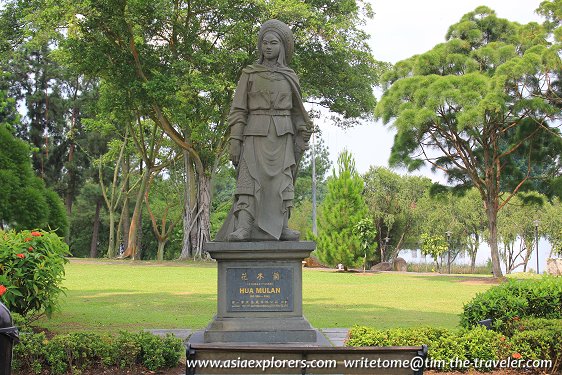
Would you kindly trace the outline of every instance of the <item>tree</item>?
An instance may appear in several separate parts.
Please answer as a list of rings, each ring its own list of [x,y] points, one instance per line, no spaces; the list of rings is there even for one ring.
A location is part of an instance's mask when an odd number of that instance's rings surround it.
[[[106,255],[105,251],[100,251],[100,249],[107,249],[107,242],[109,238],[109,220],[107,212],[104,208],[104,199],[102,195],[100,185],[96,182],[91,181],[85,183],[77,197],[72,214],[70,217],[70,237],[69,245],[70,251],[74,257],[88,257],[95,258],[101,255]]]
[[[503,243],[503,248],[499,253],[506,266],[506,273],[510,273],[520,266],[523,266],[523,272],[527,271],[528,263],[534,250],[536,249],[535,234],[535,221],[542,219],[547,197],[535,192],[521,193],[510,201],[498,215],[498,229],[499,237]],[[515,245],[517,240],[519,240],[519,245]]]
[[[440,234],[436,235],[432,235],[427,233],[422,233],[420,237],[420,243],[422,254],[426,255],[430,255],[433,259],[439,271],[443,266],[442,262],[443,256],[449,249],[449,245],[446,238]]]
[[[32,163],[35,173],[39,176],[64,199],[67,213],[71,213],[73,203],[87,174],[89,160],[79,146],[85,139],[86,135],[82,126],[82,119],[89,116],[88,106],[96,92],[96,81],[79,75],[70,67],[63,68],[53,55],[56,46],[47,38],[33,38],[37,31],[32,28],[26,28],[25,10],[27,3],[19,1],[13,1],[6,4],[0,11],[0,39],[4,40],[0,47],[0,64],[2,71],[10,73],[1,79],[9,89],[9,95],[17,101],[19,108],[24,108],[22,119],[16,127],[16,135],[33,146]]]
[[[486,215],[484,211],[479,193],[474,187],[460,197],[457,204],[457,211],[460,222],[462,226],[464,235],[466,239],[466,250],[470,257],[471,261],[471,272],[473,273],[475,269],[477,253],[486,228]]]
[[[0,230],[7,226],[18,230],[27,229],[54,229],[60,237],[67,235],[68,227],[68,222],[62,201],[54,191],[46,188],[44,182],[33,174],[30,156],[30,147],[23,141],[15,137],[14,126],[18,119],[14,101],[7,98],[6,92],[0,90],[0,179],[2,183],[0,187]]]
[[[475,187],[479,192],[486,212],[494,276],[502,276],[498,248],[497,213],[536,172],[534,165],[553,162],[551,150],[538,147],[537,139],[545,137],[560,137],[560,132],[552,126],[560,116],[560,100],[552,83],[559,79],[560,65],[560,43],[549,43],[549,29],[536,23],[522,25],[499,18],[488,7],[480,7],[465,15],[448,30],[446,42],[438,45],[428,52],[400,62],[383,78],[388,87],[376,109],[376,116],[386,123],[392,121],[397,131],[390,159],[391,165],[404,165],[410,170],[418,168],[426,162],[434,168],[446,172],[450,182],[460,188]],[[519,174],[513,173],[517,160],[525,160],[523,171]],[[518,182],[505,176],[508,170],[512,176],[520,175]]]
[[[418,203],[428,191],[432,182],[426,178],[415,176],[401,176],[384,167],[371,167],[368,172],[364,175],[365,185],[364,197],[368,207],[369,213],[373,219],[376,227],[379,246],[386,246],[390,245],[395,249],[391,252],[384,252],[382,261],[388,261],[396,257],[401,249],[408,244],[417,243],[418,237],[416,230],[420,220],[424,220],[425,212],[418,209]],[[384,238],[389,238],[388,243]]]
[[[364,272],[367,265],[368,256],[372,256],[377,245],[376,238],[376,230],[373,222],[371,218],[366,217],[357,222],[353,228],[354,234],[358,235],[360,239],[362,253],[364,254],[363,265],[363,270]]]
[[[153,232],[158,242],[157,257],[158,262],[164,260],[164,248],[173,233],[175,227],[180,221],[182,217],[181,212],[181,207],[183,207],[181,200],[182,195],[181,186],[178,182],[176,170],[176,174],[170,173],[167,179],[157,179],[155,175],[150,178],[145,194],[145,203],[151,221]],[[161,221],[159,225],[157,221]]]
[[[328,191],[320,211],[316,253],[320,261],[332,266],[342,263],[346,268],[359,265],[364,255],[361,235],[354,229],[356,224],[367,216],[367,207],[362,196],[363,190],[363,181],[355,168],[355,163],[351,154],[347,151],[343,151],[338,158],[338,173],[333,167],[332,174],[327,183]]]
[[[437,263],[438,268],[441,269],[443,260],[446,260],[448,264],[453,262],[459,254],[467,249],[468,239],[466,224],[463,221],[463,214],[459,206],[460,198],[449,191],[436,192],[428,189],[423,198],[419,200],[417,207],[419,211],[418,217],[422,218],[417,223],[417,229],[419,241],[422,245],[422,253],[431,255]],[[446,251],[440,251],[442,241],[446,246]]]

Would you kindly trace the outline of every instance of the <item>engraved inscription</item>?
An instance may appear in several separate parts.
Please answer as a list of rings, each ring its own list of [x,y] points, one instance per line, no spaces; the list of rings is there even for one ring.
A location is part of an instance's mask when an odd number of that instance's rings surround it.
[[[293,311],[293,292],[292,288],[293,280],[293,272],[292,268],[286,267],[233,267],[227,269],[227,310],[234,312],[238,311],[243,312],[268,311]]]

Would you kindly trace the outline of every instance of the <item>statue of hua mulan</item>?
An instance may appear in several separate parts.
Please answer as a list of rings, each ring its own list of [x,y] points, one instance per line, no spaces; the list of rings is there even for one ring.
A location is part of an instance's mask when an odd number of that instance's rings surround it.
[[[230,130],[230,159],[237,170],[237,178],[234,203],[232,209],[217,236],[216,241],[263,241],[270,240],[295,241],[299,239],[300,232],[288,228],[288,220],[293,203],[297,166],[303,153],[307,148],[313,125],[303,105],[298,77],[292,69],[288,67],[294,50],[294,39],[290,28],[284,23],[278,20],[268,20],[260,28],[258,39],[258,62],[244,69],[237,85],[228,119]]]

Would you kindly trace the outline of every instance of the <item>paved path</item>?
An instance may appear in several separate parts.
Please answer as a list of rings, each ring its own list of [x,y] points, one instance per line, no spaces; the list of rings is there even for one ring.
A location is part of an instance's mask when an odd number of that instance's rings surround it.
[[[340,347],[344,346],[344,342],[350,329],[344,328],[324,328],[319,330],[327,337],[327,339],[331,342],[333,346]],[[147,331],[160,336],[164,336],[169,333],[170,333],[181,339],[186,340],[194,331],[190,329],[152,329]]]

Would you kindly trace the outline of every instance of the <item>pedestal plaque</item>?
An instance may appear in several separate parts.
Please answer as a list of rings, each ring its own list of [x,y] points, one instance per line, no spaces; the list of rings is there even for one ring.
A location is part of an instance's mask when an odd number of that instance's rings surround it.
[[[315,242],[297,241],[272,241],[270,242],[208,242],[203,247],[218,264],[218,292],[217,315],[203,333],[203,342],[210,343],[286,344],[293,343],[314,345],[318,340],[319,334],[302,315],[302,262],[315,248]]]
[[[227,312],[240,311],[248,312],[265,311],[293,311],[292,289],[293,271],[290,267],[230,267],[226,269],[227,275]]]

